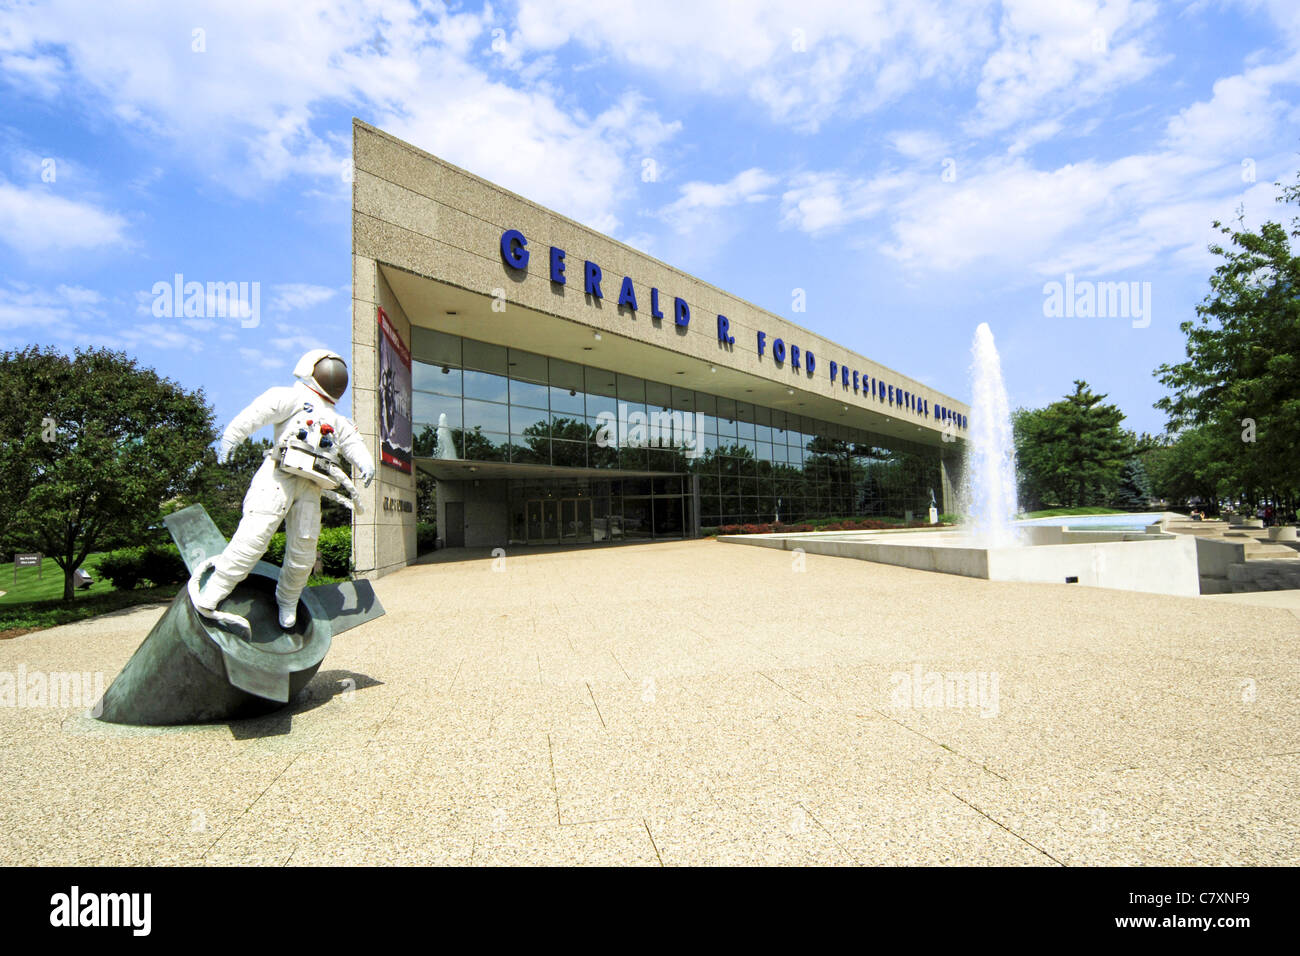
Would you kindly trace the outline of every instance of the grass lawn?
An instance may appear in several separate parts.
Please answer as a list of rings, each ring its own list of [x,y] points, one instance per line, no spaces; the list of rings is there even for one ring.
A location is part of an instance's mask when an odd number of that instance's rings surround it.
[[[0,604],[0,639],[10,638],[34,631],[82,620],[143,603],[169,603],[178,591],[178,585],[160,588],[141,588],[128,591],[116,591],[110,587],[107,591],[78,598],[73,602],[65,604],[61,599],[40,601],[23,604]]]
[[[1058,508],[1042,510],[1024,513],[1019,517],[1027,519],[1062,516],[1124,514],[1126,513],[1112,507],[1087,506],[1089,507]]]
[[[0,608],[10,605],[23,604],[40,601],[61,599],[63,595],[64,577],[63,571],[53,558],[45,557],[40,568],[21,568],[17,570],[17,581],[16,585],[13,564],[0,565],[0,590],[5,592],[0,598]],[[96,581],[88,590],[76,592],[78,599],[109,593],[114,590],[112,584],[98,574],[98,563],[106,554],[102,552],[89,555],[81,567]]]
[[[52,558],[44,559],[39,578],[36,568],[19,568],[15,586],[12,565],[0,567],[0,590],[7,592],[0,596],[0,640],[30,632],[90,618],[102,614],[145,603],[170,603],[183,584],[119,591],[98,574],[98,564],[104,553],[89,555],[83,566],[96,581],[91,588],[78,592],[71,603],[63,603],[63,573]],[[345,581],[347,577],[311,575],[307,586]]]

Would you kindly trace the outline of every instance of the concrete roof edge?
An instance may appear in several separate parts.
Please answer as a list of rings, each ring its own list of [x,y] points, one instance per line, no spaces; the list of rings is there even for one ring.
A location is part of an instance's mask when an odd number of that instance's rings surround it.
[[[713,284],[617,239],[553,210],[454,164],[354,116],[352,120],[354,131],[359,128],[477,182],[516,201],[526,204],[549,216],[553,216],[580,230],[592,234],[621,247],[636,257],[649,260],[667,270],[706,287],[759,313],[778,319],[811,336],[875,364],[889,372],[929,389],[952,403],[954,408],[959,406],[969,412],[969,404],[877,360],[861,354],[793,321]]]

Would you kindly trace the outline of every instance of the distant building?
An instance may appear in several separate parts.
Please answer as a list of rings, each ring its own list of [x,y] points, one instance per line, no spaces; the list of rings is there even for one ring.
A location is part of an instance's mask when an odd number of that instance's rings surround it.
[[[968,407],[812,332],[431,156],[360,121],[354,121],[353,262],[353,409],[355,422],[384,462],[354,525],[354,563],[361,574],[384,574],[416,558],[416,472],[435,478],[438,537],[448,547],[584,544],[696,536],[702,527],[839,515],[924,516],[934,488],[941,510],[953,511]],[[876,313],[866,298],[843,306],[859,312],[866,327],[910,319]],[[918,349],[934,347],[933,337],[918,329]]]

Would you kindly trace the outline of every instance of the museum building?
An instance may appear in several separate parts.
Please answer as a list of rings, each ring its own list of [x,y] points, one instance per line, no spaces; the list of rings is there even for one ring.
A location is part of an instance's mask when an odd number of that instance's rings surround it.
[[[587,546],[693,537],[710,527],[833,516],[924,517],[931,505],[952,512],[969,410],[964,404],[771,313],[449,164],[356,119],[353,129],[353,418],[382,463],[353,526],[354,563],[359,574],[378,575],[406,566],[417,556],[416,528],[420,496],[431,497],[441,547]]]

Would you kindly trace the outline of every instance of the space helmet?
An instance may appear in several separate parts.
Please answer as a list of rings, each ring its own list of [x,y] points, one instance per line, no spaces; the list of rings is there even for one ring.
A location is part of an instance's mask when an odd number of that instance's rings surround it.
[[[342,357],[336,353],[326,349],[313,349],[302,356],[294,369],[294,375],[314,390],[335,402],[343,396],[348,384],[348,374],[346,365]]]

